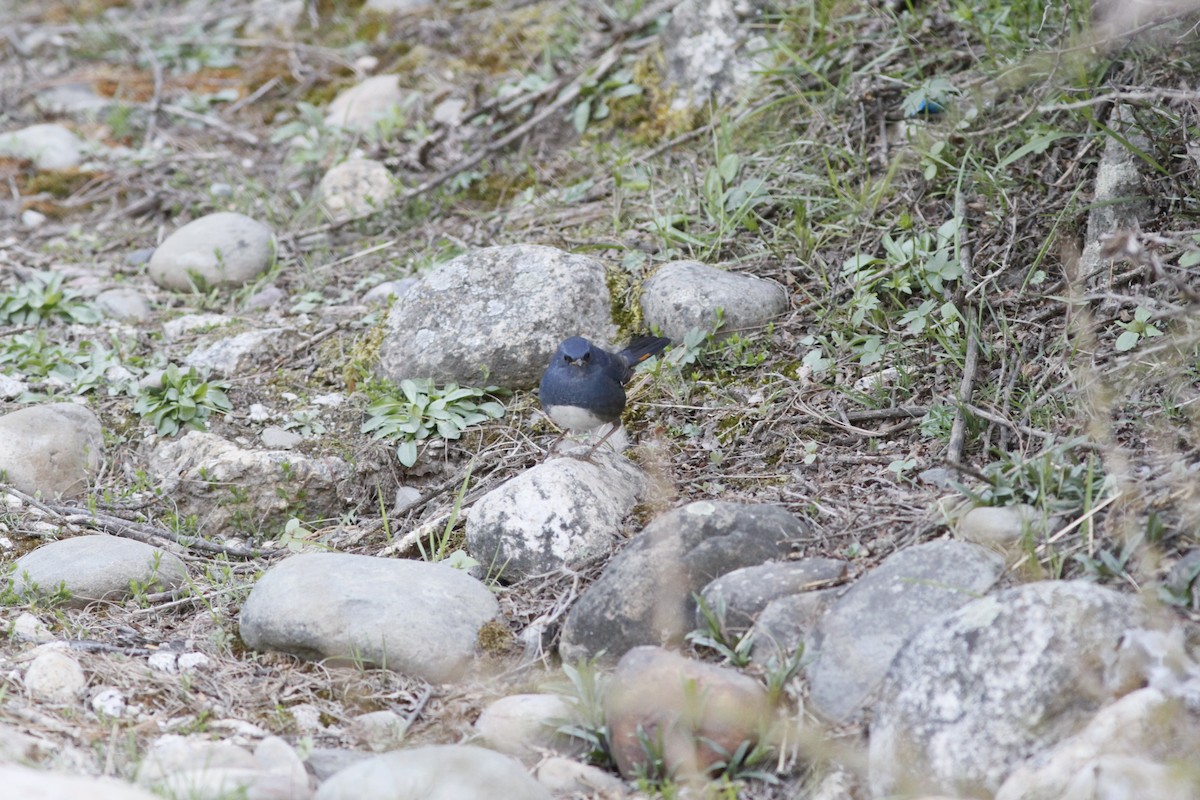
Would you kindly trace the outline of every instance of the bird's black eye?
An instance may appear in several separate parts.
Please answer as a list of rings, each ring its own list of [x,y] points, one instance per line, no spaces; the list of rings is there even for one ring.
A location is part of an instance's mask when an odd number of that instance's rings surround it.
[[[582,356],[580,360],[583,361],[589,361],[591,353],[588,351]]]

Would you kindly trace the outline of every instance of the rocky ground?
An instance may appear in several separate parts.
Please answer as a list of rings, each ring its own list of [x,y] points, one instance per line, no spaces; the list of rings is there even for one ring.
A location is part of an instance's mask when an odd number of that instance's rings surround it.
[[[730,797],[851,799],[893,797],[1197,797],[1200,679],[1196,639],[1197,296],[1195,15],[1188,2],[1142,10],[989,3],[541,2],[163,2],[0,5],[0,167],[9,190],[0,221],[0,548],[4,561],[0,656],[0,781],[20,798]],[[622,431],[589,457],[587,437],[557,438],[533,391],[558,342],[575,334],[612,347],[651,329],[674,342],[633,377]]]

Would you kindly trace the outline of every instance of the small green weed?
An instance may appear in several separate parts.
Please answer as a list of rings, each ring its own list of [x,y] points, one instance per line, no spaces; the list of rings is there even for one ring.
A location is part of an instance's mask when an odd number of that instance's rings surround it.
[[[482,401],[483,396],[500,391],[499,387],[471,388],[448,384],[439,389],[429,380],[416,381],[405,379],[398,386],[403,397],[385,396],[375,400],[368,408],[369,419],[362,425],[361,432],[373,434],[374,439],[399,439],[396,454],[400,463],[407,467],[415,465],[418,454],[417,444],[435,433],[445,439],[457,440],[467,428],[490,419],[500,419],[504,414],[504,405],[495,401]]]
[[[604,705],[607,688],[606,676],[602,673],[598,665],[601,653],[591,659],[582,659],[574,665],[563,663],[562,669],[570,685],[561,692],[574,712],[572,719],[563,721],[556,729],[559,733],[578,739],[588,747],[585,756],[590,763],[602,766],[612,765],[612,757],[609,730],[605,716]]]
[[[1105,489],[1106,479],[1099,457],[1089,449],[1084,448],[1085,441],[1077,439],[1047,449],[1029,458],[1014,452],[985,467],[982,472],[991,482],[990,486],[978,492],[962,489],[977,505],[1004,506],[1024,503],[1054,514],[1073,514],[1089,508],[1100,499]]]
[[[207,418],[214,412],[229,413],[231,406],[226,394],[230,384],[222,381],[206,381],[193,366],[184,374],[176,365],[172,364],[165,369],[160,386],[141,389],[133,408],[134,412],[149,420],[161,436],[173,436],[183,427],[205,431]]]
[[[79,299],[80,295],[73,290],[63,287],[64,277],[61,273],[38,271],[29,280],[0,295],[0,322],[21,325],[29,325],[53,318],[58,318],[80,323],[93,324],[100,321],[101,315],[96,307]]]
[[[701,595],[696,592],[693,596],[704,620],[705,627],[688,632],[685,638],[695,646],[712,650],[718,653],[734,666],[741,668],[750,664],[750,656],[754,641],[754,635],[748,631],[736,632],[732,631],[727,624],[727,607],[723,596],[718,595],[714,607]]]
[[[1151,312],[1145,306],[1139,306],[1134,313],[1134,317],[1131,321],[1125,322],[1117,320],[1116,324],[1125,330],[1116,338],[1115,349],[1119,352],[1131,351],[1143,339],[1163,336],[1163,332],[1151,322]]]

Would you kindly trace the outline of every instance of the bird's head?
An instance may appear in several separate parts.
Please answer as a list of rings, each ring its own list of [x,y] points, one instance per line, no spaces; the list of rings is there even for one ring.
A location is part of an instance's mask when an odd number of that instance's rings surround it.
[[[591,358],[591,344],[584,338],[576,336],[565,340],[559,347],[559,354],[567,364],[583,367],[587,365]]]

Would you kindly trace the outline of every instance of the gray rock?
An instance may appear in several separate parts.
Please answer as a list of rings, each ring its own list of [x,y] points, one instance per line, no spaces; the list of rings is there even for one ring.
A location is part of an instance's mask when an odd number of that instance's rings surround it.
[[[176,291],[203,291],[220,286],[241,286],[252,281],[269,269],[275,256],[275,236],[266,225],[239,213],[219,212],[196,219],[173,232],[155,251],[149,260],[148,274],[159,286]]]
[[[267,38],[291,38],[298,23],[302,18],[305,8],[305,0],[253,0],[248,8],[249,13],[244,26],[245,36],[263,36]]]
[[[63,800],[67,798],[86,798],[90,800],[162,800],[158,796],[118,780],[108,778],[88,777],[48,772],[14,764],[2,764],[0,768],[0,786],[4,786],[5,796],[25,800]]]
[[[918,787],[955,794],[993,795],[1016,765],[1035,754],[1045,752],[1082,727],[1110,697],[1104,681],[1104,663],[1112,659],[1123,631],[1146,624],[1147,614],[1140,600],[1084,581],[1047,581],[1024,585],[976,600],[922,629],[897,655],[881,688],[871,729],[869,763],[872,797],[883,797]]]
[[[230,337],[221,338],[198,346],[184,358],[183,365],[225,376],[244,374],[269,359],[273,359],[283,353],[291,353],[296,337],[294,332],[280,328],[267,328],[245,331]]]
[[[44,623],[37,617],[26,611],[22,611],[12,623],[8,633],[10,637],[18,641],[45,642],[52,640],[54,636]]]
[[[583,749],[582,741],[558,732],[559,727],[574,720],[576,715],[572,706],[561,694],[515,694],[494,701],[485,708],[476,721],[475,730],[486,745],[500,752],[535,763],[548,751],[577,756]]]
[[[21,213],[21,224],[25,227],[31,229],[39,227],[45,223],[48,219],[46,215],[33,209],[27,209]]]
[[[244,642],[256,650],[279,650],[314,659],[330,658],[347,662],[373,664],[438,683],[458,678],[473,659],[479,629],[498,614],[498,602],[484,585],[461,571],[439,564],[336,553],[294,555],[272,568],[256,583],[242,609],[239,626]]]
[[[368,0],[363,7],[364,11],[373,11],[386,14],[401,13],[428,7],[433,4],[433,0]]]
[[[149,301],[143,294],[132,288],[115,288],[101,292],[94,301],[104,314],[110,318],[121,320],[144,321],[150,318],[151,308]]]
[[[771,601],[791,595],[813,591],[845,576],[847,563],[837,559],[813,558],[796,561],[768,563],[735,570],[718,578],[705,587],[701,594],[710,608],[715,611],[723,605],[725,609],[725,623],[732,631],[745,630],[751,627],[755,619]],[[697,609],[695,624],[698,629],[705,626],[704,615]]]
[[[998,507],[982,506],[970,509],[954,526],[956,535],[965,540],[984,545],[1008,546],[1022,542],[1028,534],[1034,542],[1039,542],[1059,524],[1059,518],[1048,515],[1027,503],[1008,506]]]
[[[676,88],[676,96],[672,103],[674,109],[703,107],[714,97],[721,106],[735,101],[755,79],[755,71],[768,67],[769,63],[760,62],[755,56],[767,50],[767,43],[760,37],[750,38],[740,25],[734,0],[685,0],[674,8],[671,18],[662,35],[664,56],[666,60],[666,82]]]
[[[38,124],[19,130],[0,135],[0,156],[31,160],[38,170],[62,170],[77,166],[82,162],[84,143],[72,132],[59,124]]]
[[[112,103],[111,99],[97,95],[87,83],[65,83],[52,86],[38,93],[34,100],[35,105],[41,110],[50,114],[94,114],[107,109]]]
[[[77,701],[86,685],[86,678],[82,668],[76,660],[58,649],[43,649],[29,665],[24,676],[25,688],[33,699],[43,702],[55,704],[68,704]]]
[[[325,782],[334,775],[372,757],[371,753],[337,748],[315,747],[309,753],[306,762],[310,770],[319,782]]]
[[[362,303],[383,303],[388,301],[391,296],[399,298],[420,282],[415,278],[404,278],[397,280],[386,281],[373,287],[362,296]]]
[[[20,380],[10,376],[0,374],[0,399],[11,400],[21,396],[24,392],[28,391],[28,384]]]
[[[1100,757],[1084,765],[1068,785],[1063,794],[1055,796],[1052,800],[1124,800],[1128,798],[1153,798],[1157,800],[1195,800],[1200,794],[1200,782],[1197,778],[1194,762],[1189,759],[1178,759],[1168,764],[1154,762],[1141,758],[1115,754]]]
[[[360,743],[374,752],[382,752],[395,749],[403,741],[408,729],[407,721],[389,708],[357,715],[351,720],[350,731]]]
[[[644,737],[660,743],[664,770],[681,782],[701,781],[716,763],[726,760],[746,742],[753,746],[775,717],[765,689],[754,679],[731,668],[698,661],[662,648],[645,646],[629,650],[620,661],[605,696],[604,707],[613,759],[623,776],[630,780],[653,766],[648,762],[652,754],[645,748]]]
[[[168,320],[162,324],[164,338],[169,342],[177,341],[185,337],[196,333],[210,331],[230,324],[234,321],[228,317],[215,313],[201,313],[197,314],[188,314]]]
[[[624,785],[619,778],[597,767],[559,756],[552,756],[543,760],[538,767],[536,775],[538,781],[556,796],[579,796],[605,798],[621,798],[625,796]]]
[[[403,113],[405,109],[419,99],[419,95],[401,89],[396,74],[389,74],[369,77],[358,84],[343,91],[329,104],[325,120],[326,125],[344,128],[363,133],[371,133],[377,123]]]
[[[260,433],[260,439],[267,448],[282,450],[292,450],[304,441],[303,435],[275,426],[268,426]]]
[[[259,532],[266,526],[283,526],[293,515],[308,518],[336,517],[342,512],[344,503],[355,501],[365,489],[355,485],[352,467],[335,456],[310,456],[291,450],[254,450],[241,448],[214,434],[198,431],[190,431],[181,437],[158,441],[146,459],[147,470],[176,505],[180,514],[196,516],[200,530],[205,533],[226,535],[236,531],[252,530]]]
[[[273,284],[269,284],[247,299],[246,306],[247,310],[267,309],[277,305],[287,298],[287,296],[284,291]]]
[[[18,559],[13,575],[14,590],[21,595],[54,593],[61,586],[71,594],[73,604],[82,605],[97,599],[118,600],[131,596],[131,582],[136,582],[150,591],[161,591],[182,586],[187,578],[183,562],[176,556],[148,544],[105,534],[92,534],[51,542],[41,546]]]
[[[71,403],[52,403],[19,409],[0,417],[0,470],[6,482],[25,493],[70,497],[83,493],[90,479],[99,472],[103,450],[103,433],[99,419],[87,407]]]
[[[722,330],[742,330],[762,327],[785,312],[789,306],[786,291],[777,283],[750,275],[730,272],[694,261],[676,261],[663,265],[645,282],[641,302],[646,324],[661,329],[664,335],[680,342],[692,328],[709,329],[716,324],[718,308],[724,311]]]
[[[833,602],[814,632],[811,643],[813,661],[807,669],[811,707],[835,723],[855,719],[883,677],[897,652],[912,635],[929,623],[944,616],[990,589],[1004,568],[1003,557],[976,545],[955,541],[939,540],[899,550],[854,584],[841,598]]]
[[[568,615],[559,651],[565,661],[573,661],[605,651],[606,657],[615,659],[637,645],[680,642],[693,623],[696,605],[692,595],[720,575],[786,555],[789,541],[806,536],[807,525],[778,506],[697,501],[657,517],[610,562],[601,575],[581,596]]]
[[[222,800],[234,796],[265,800],[276,798],[292,800],[307,800],[313,795],[303,763],[290,745],[278,737],[268,736],[258,743],[253,754],[231,743],[208,741],[169,735],[158,739],[138,769],[137,783],[170,797],[186,797],[192,800]]]
[[[543,246],[516,245],[489,248],[469,253],[436,268],[395,302],[389,312],[377,372],[390,379],[431,378],[439,383],[454,382],[464,385],[479,385],[485,373],[489,382],[512,388],[534,387],[561,340],[576,333],[603,344],[615,336],[604,265],[594,259]]]
[[[36,759],[40,751],[45,745],[39,740],[9,725],[0,723],[0,765],[18,761],[25,762],[31,762]]]
[[[1106,137],[1094,181],[1092,202],[1089,209],[1085,243],[1080,258],[1081,277],[1085,278],[1089,291],[1106,291],[1110,280],[1105,255],[1107,236],[1123,232],[1132,233],[1142,229],[1153,217],[1156,212],[1145,191],[1146,179],[1144,162],[1139,154],[1154,147],[1127,106],[1118,103],[1106,123],[1119,135]]]
[[[1021,765],[1006,779],[996,796],[996,800],[1058,800],[1067,795],[1068,787],[1078,782],[1080,774],[1095,771],[1095,765],[1108,757],[1133,757],[1145,764],[1171,761],[1186,752],[1195,752],[1200,743],[1200,720],[1179,703],[1153,687],[1134,691],[1100,710],[1081,732],[1066,739],[1049,751],[1037,754]],[[1166,787],[1151,791],[1152,780],[1140,787],[1141,791],[1110,794],[1095,792],[1082,797],[1135,797],[1157,798],[1174,796]],[[1190,778],[1191,793],[1177,795],[1192,798],[1200,796],[1194,769]],[[1176,778],[1188,779],[1186,771],[1177,770]]]
[[[386,166],[380,162],[368,159],[353,159],[334,166],[321,179],[319,189],[322,205],[333,220],[342,221],[368,215],[380,210],[397,192],[397,182]]]
[[[551,794],[527,773],[518,761],[488,749],[466,745],[432,745],[383,754],[362,762],[336,774],[322,785],[316,794],[316,800],[496,800],[550,800]]]
[[[802,655],[807,663],[812,661],[811,637],[818,621],[839,594],[840,589],[826,589],[798,593],[770,601],[759,615],[752,630],[751,661],[765,668],[783,664],[803,645]]]
[[[644,490],[645,477],[639,468],[621,456],[610,453],[596,453],[591,461],[567,457],[550,459],[522,473],[480,498],[469,512],[466,528],[467,552],[507,583],[577,565],[609,552],[618,540],[622,520],[630,513]]]

